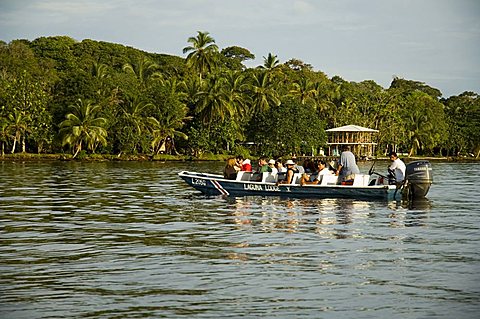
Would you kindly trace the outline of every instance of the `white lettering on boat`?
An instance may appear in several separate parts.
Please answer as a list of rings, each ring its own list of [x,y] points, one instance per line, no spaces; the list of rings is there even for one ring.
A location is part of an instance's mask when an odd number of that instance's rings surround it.
[[[277,186],[273,185],[265,185],[264,189],[262,185],[254,184],[244,184],[244,188],[245,190],[262,191],[266,191],[279,192],[280,190],[281,189]]]
[[[415,166],[414,171],[423,171],[432,170],[432,168],[430,167],[416,167]]]
[[[206,186],[206,181],[203,179],[192,178],[192,183],[193,185],[197,185]]]
[[[261,185],[253,184],[244,184],[244,189],[247,190],[262,191],[263,189]]]
[[[265,190],[268,191],[273,191],[277,192],[281,190],[280,189],[278,186],[269,185],[265,185]]]

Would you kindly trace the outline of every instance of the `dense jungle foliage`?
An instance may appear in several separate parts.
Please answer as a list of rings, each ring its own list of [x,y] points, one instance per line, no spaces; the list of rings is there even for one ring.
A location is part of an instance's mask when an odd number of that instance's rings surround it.
[[[188,38],[183,52],[187,58],[145,52],[127,46],[85,39],[81,43],[67,36],[42,37],[32,41],[16,40],[7,43],[0,41],[0,144],[2,156],[6,152],[71,153],[75,156],[82,153],[121,154],[188,154],[196,156],[206,153],[281,156],[291,154],[316,154],[326,143],[325,129],[352,124],[380,130],[377,149],[381,155],[391,149],[415,155],[480,155],[480,96],[472,91],[444,99],[439,90],[417,81],[394,78],[388,90],[370,80],[358,83],[347,81],[338,76],[330,78],[307,63],[294,59],[281,63],[273,53],[264,58],[264,65],[248,69],[243,63],[255,56],[247,49],[235,46],[220,49],[207,31]]]

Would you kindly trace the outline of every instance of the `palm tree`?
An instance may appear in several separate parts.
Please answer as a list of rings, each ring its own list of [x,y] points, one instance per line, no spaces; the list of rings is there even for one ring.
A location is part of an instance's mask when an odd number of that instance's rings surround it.
[[[88,149],[94,152],[98,144],[107,145],[107,132],[104,127],[107,122],[105,118],[98,116],[100,109],[100,105],[93,105],[89,102],[84,103],[80,98],[75,105],[71,106],[72,112],[67,114],[65,120],[60,125],[60,133],[63,137],[62,141],[62,145],[69,145],[73,147],[75,158],[82,149],[84,143]]]
[[[141,134],[144,129],[144,125],[145,119],[143,115],[147,107],[152,106],[152,104],[145,101],[141,100],[134,99],[134,100],[129,101],[126,105],[122,107],[122,115],[127,121],[127,122],[132,124],[135,128],[137,133]]]
[[[17,141],[22,141],[22,152],[26,152],[25,141],[25,134],[28,129],[28,124],[30,117],[19,110],[15,109],[13,113],[9,114],[8,117],[10,123],[8,126],[7,130],[14,132],[14,140],[11,153],[13,154],[15,152],[16,146]]]
[[[106,87],[104,81],[104,79],[108,78],[108,69],[107,65],[99,62],[93,62],[93,64],[91,70],[91,74],[98,82],[98,87],[97,94],[101,97],[102,97],[106,95]]]
[[[163,87],[167,89],[169,95],[178,95],[180,99],[186,99],[188,94],[184,92],[188,89],[187,88],[186,83],[183,81],[178,81],[176,77],[170,77],[170,78],[166,80],[162,80],[162,83]]]
[[[261,67],[268,70],[272,70],[273,69],[277,66],[279,65],[279,61],[277,57],[277,55],[273,55],[272,53],[269,53],[267,57],[263,57],[264,61],[264,65]]]
[[[176,136],[186,139],[188,139],[188,135],[178,130],[183,127],[185,121],[190,119],[190,117],[182,116],[177,116],[180,114],[171,112],[162,116],[160,120],[154,117],[148,117],[147,121],[150,127],[151,133],[153,137],[151,144],[153,152],[157,154],[159,153],[162,147],[167,141],[169,139],[173,142]],[[185,108],[185,114],[186,112],[186,106],[182,106]]]
[[[225,80],[220,77],[211,77],[208,83],[203,84],[203,91],[198,92],[199,100],[199,104],[196,109],[196,113],[200,116],[204,123],[210,124],[213,120],[224,120],[227,115],[231,117],[235,115],[235,109],[229,102],[229,98],[225,88]]]
[[[192,67],[196,68],[199,74],[200,82],[202,81],[203,75],[207,72],[211,72],[215,64],[215,56],[218,52],[218,47],[215,43],[215,41],[209,34],[209,32],[204,32],[198,31],[197,37],[189,37],[187,41],[192,44],[184,48],[183,51],[184,54],[190,52],[186,59],[188,65]]]
[[[162,79],[162,74],[158,71],[159,65],[145,57],[142,58],[138,58],[137,62],[134,64],[127,63],[123,65],[123,71],[127,73],[133,74],[139,81],[144,87],[148,79],[153,78],[158,78]]]
[[[311,100],[312,101],[316,104],[316,102],[314,98],[318,95],[316,84],[309,79],[305,77],[301,77],[298,82],[293,83],[290,91],[290,95],[299,98],[300,102],[304,105],[307,101]]]
[[[270,80],[270,76],[268,72],[261,72],[257,74],[253,74],[252,79],[252,83],[251,87],[253,104],[252,102],[253,112],[261,112],[265,111],[269,109],[271,105],[280,106],[280,100],[276,91],[273,87]]]
[[[98,79],[102,79],[107,77],[108,75],[108,69],[107,65],[99,62],[93,62],[93,63],[91,71],[92,76]]]
[[[11,136],[9,133],[9,124],[5,118],[0,118],[0,133],[1,153],[2,158],[5,154],[5,145],[8,141],[8,140]]]
[[[235,115],[241,115],[245,114],[245,110],[247,105],[248,98],[246,94],[248,88],[248,84],[246,83],[245,76],[240,72],[235,71],[231,71],[226,74],[225,79],[225,88],[227,99],[227,101],[235,111]]]

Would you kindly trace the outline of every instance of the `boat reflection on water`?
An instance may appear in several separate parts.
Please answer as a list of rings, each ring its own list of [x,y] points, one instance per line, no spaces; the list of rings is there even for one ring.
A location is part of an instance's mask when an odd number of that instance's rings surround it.
[[[428,217],[428,212],[432,206],[431,201],[425,198],[412,201],[394,201],[382,204],[383,203],[345,199],[293,199],[253,196],[243,197],[224,197],[231,211],[231,221],[237,228],[255,230],[263,232],[282,232],[293,233],[315,227],[315,232],[333,237],[350,237],[352,229],[347,227],[339,233],[339,226],[346,225],[381,216],[373,212],[378,211],[379,205],[383,205],[386,210],[390,212],[383,216],[389,218],[392,227],[401,227],[424,226]]]
[[[432,204],[430,200],[427,198],[418,198],[420,199],[416,199],[409,201],[404,201],[404,202],[401,206],[410,210],[429,210],[432,208]]]
[[[407,201],[398,201],[389,203],[389,207],[392,212],[389,216],[391,219],[391,227],[411,227],[426,226],[426,221],[428,218],[428,213],[432,207],[432,203],[428,198],[419,199]]]
[[[388,203],[388,208],[392,210],[404,209],[411,210],[427,211],[431,210],[432,206],[432,202],[427,198],[423,198],[419,199],[409,200],[404,200],[392,201]]]
[[[329,237],[342,237],[349,236],[352,234],[346,234],[341,231],[338,234],[338,226],[351,224],[355,220],[359,220],[369,218],[373,216],[371,212],[374,204],[370,202],[347,199],[292,199],[268,197],[250,196],[243,197],[225,197],[229,207],[232,208],[230,216],[232,217],[231,221],[240,229],[253,229],[263,232],[282,232],[293,233],[315,228],[315,232],[321,234],[325,232],[329,233]]]

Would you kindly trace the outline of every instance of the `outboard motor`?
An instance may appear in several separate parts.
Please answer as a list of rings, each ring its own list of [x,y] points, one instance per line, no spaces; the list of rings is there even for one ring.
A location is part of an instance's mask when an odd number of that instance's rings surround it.
[[[405,180],[406,180],[405,187],[407,192],[407,198],[411,199],[420,198],[424,198],[427,194],[433,181],[431,162],[424,160],[417,161],[411,162],[406,165]]]

